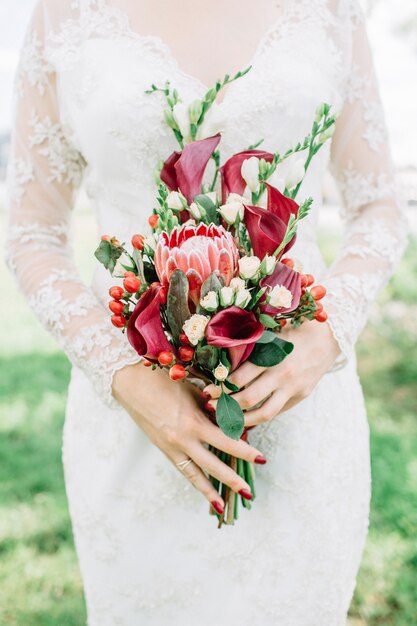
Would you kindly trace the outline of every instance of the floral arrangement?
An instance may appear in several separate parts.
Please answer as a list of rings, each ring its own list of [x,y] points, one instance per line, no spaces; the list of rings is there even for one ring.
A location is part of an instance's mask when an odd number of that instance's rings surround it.
[[[221,391],[214,415],[207,414],[232,439],[247,438],[243,412],[232,394],[238,390],[227,377],[247,359],[258,366],[270,367],[282,362],[293,349],[293,344],[283,339],[280,332],[287,323],[297,326],[306,320],[326,321],[327,315],[320,301],[326,292],[287,255],[295,241],[298,224],[307,215],[312,203],[311,197],[298,204],[296,198],[311,160],[333,133],[335,119],[326,103],[318,106],[310,134],[283,154],[258,150],[260,143],[234,155],[221,165],[220,150],[221,132],[206,136],[212,129],[218,115],[215,102],[217,95],[225,85],[245,75],[250,68],[231,77],[227,76],[206,93],[203,99],[184,104],[168,82],[162,89],[153,85],[147,93],[161,92],[166,100],[165,121],[173,131],[180,148],[168,157],[157,173],[157,205],[149,217],[150,235],[133,234],[130,251],[114,237],[104,235],[94,255],[123,284],[109,288],[111,322],[126,333],[127,339],[148,366],[166,368],[172,381],[181,381],[190,376],[219,385]],[[221,523],[232,524],[238,515],[238,495],[211,476],[213,483],[227,504],[221,514],[211,509]],[[212,449],[226,463],[248,482],[254,495],[254,469],[250,463]],[[202,184],[210,161],[213,166],[212,183]],[[242,505],[249,509],[252,502],[241,496]],[[279,183],[271,185],[271,177]]]

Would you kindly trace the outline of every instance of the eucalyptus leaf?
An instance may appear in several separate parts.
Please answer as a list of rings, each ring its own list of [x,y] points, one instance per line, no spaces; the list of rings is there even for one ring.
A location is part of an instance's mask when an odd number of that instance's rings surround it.
[[[183,331],[183,326],[185,322],[191,315],[188,303],[189,284],[185,273],[178,269],[175,270],[171,276],[167,297],[167,318],[169,326],[175,341],[179,342],[179,336]]]
[[[271,367],[281,363],[292,351],[295,346],[291,343],[277,337],[275,337],[274,341],[268,341],[267,343],[258,341],[249,357],[249,361],[258,366],[265,367]]]
[[[216,420],[218,425],[225,435],[235,440],[239,440],[244,430],[244,414],[238,402],[232,397],[222,391],[217,403],[216,410]]]

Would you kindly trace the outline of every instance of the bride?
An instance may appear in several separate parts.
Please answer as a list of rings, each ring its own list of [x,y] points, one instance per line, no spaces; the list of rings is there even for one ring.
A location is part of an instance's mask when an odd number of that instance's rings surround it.
[[[344,626],[366,537],[370,492],[369,433],[361,387],[357,376],[354,346],[376,294],[391,274],[404,246],[403,216],[394,187],[382,112],[362,14],[356,0],[205,1],[201,0],[38,0],[23,48],[16,83],[15,122],[9,172],[8,260],[32,308],[73,362],[64,430],[63,457],[67,494],[91,626],[187,625]],[[303,182],[300,197],[314,197],[314,210],[302,224],[291,255],[327,287],[328,323],[312,322],[287,332],[296,349],[283,363],[266,371],[247,362],[232,377],[247,423],[255,426],[248,443],[230,440],[204,416],[203,403],[214,404],[209,387],[202,395],[190,384],[173,384],[163,371],[149,372],[116,329],[111,329],[106,303],[109,280],[103,269],[97,268],[90,287],[82,283],[71,254],[70,219],[75,193],[83,180],[95,208],[100,231],[127,239],[135,232],[143,232],[154,201],[154,167],[176,147],[163,122],[164,97],[145,94],[150,85],[170,81],[186,103],[202,96],[217,78],[252,64],[251,72],[222,91],[208,132],[222,131],[222,160],[263,138],[263,150],[284,151],[307,134],[317,105],[324,100],[340,111],[331,147],[321,150]],[[217,530],[214,518],[207,515],[207,499],[220,511],[224,504],[205,475],[208,471],[250,499],[250,486],[207,450],[207,443],[257,464],[257,500],[250,513],[242,510],[238,524]],[[338,182],[343,201],[344,241],[331,268],[326,268],[315,238],[323,177],[329,166]]]

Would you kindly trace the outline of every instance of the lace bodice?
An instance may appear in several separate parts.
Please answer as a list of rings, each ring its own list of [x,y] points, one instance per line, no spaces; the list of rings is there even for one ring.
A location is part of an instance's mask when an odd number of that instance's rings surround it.
[[[181,70],[168,47],[159,38],[135,32],[131,26],[136,2],[115,0],[38,0],[21,55],[16,81],[16,113],[8,180],[9,229],[8,234],[8,261],[36,314],[59,342],[73,363],[87,373],[101,397],[112,404],[111,383],[114,370],[138,358],[121,335],[111,328],[105,307],[107,276],[98,268],[91,288],[83,284],[75,268],[70,245],[70,218],[75,195],[83,179],[95,206],[101,231],[127,239],[132,233],[144,231],[154,200],[154,169],[159,159],[167,157],[176,146],[168,128],[163,125],[163,100],[144,93],[151,83],[172,82],[186,101],[201,96],[208,88],[199,80]],[[329,322],[345,358],[349,358],[374,296],[391,274],[405,244],[404,218],[395,188],[382,112],[363,17],[355,0],[285,0],[283,13],[261,40],[252,60],[252,71],[229,87],[218,109],[223,120],[223,159],[264,137],[264,150],[284,150],[306,135],[318,103],[326,100],[340,111],[331,148],[321,151],[304,182],[299,196],[313,195],[316,207],[300,229],[294,255],[327,286]],[[315,227],[321,200],[321,181],[329,164],[340,185],[346,224],[344,242],[333,265],[326,271],[315,240]]]

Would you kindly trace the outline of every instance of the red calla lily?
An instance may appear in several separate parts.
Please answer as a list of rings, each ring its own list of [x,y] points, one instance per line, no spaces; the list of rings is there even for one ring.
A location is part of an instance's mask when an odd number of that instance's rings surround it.
[[[220,169],[222,180],[222,203],[226,202],[227,196],[230,193],[236,193],[242,195],[246,187],[246,183],[241,174],[241,168],[244,161],[249,158],[254,156],[259,159],[263,159],[270,163],[273,159],[273,155],[272,153],[260,150],[247,150],[236,154],[229,158]]]
[[[174,351],[172,344],[169,342],[164,332],[160,315],[161,297],[160,293],[162,285],[154,282],[149,288],[139,299],[129,320],[127,328],[127,338],[132,346],[140,356],[143,356],[150,360],[156,360],[158,355],[162,351]]]
[[[181,152],[173,152],[165,162],[160,175],[161,179],[168,187],[172,191],[180,190],[190,204],[196,195],[201,194],[203,175],[210,157],[220,141],[221,135],[218,134],[208,138],[187,144]]]
[[[275,316],[279,313],[283,313],[295,310],[299,305],[301,294],[301,278],[299,273],[282,263],[277,263],[273,273],[270,275],[263,278],[260,282],[260,287],[269,286],[271,289],[278,285],[283,286],[291,292],[292,296],[291,306],[287,308],[276,308],[267,303],[266,302],[266,294],[260,299],[260,308],[262,312],[270,315]]]
[[[205,333],[208,344],[218,347],[224,348],[228,348],[228,353],[232,368],[234,370],[249,357],[254,347],[257,340],[262,336],[264,329],[263,325],[259,322],[254,313],[235,306],[231,306],[218,312],[210,321],[207,325]]]

